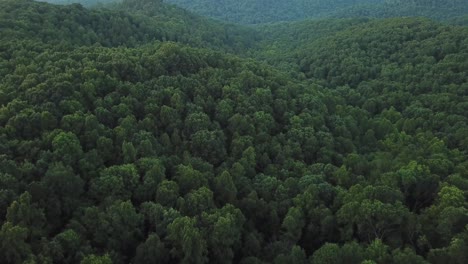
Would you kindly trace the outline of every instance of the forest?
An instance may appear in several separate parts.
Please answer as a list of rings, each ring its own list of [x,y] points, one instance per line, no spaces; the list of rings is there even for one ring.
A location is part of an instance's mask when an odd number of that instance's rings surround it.
[[[78,3],[86,7],[91,8],[97,7],[101,7],[105,5],[111,5],[115,3],[120,3],[123,1],[121,0],[36,0],[39,2],[46,2],[54,4],[63,5],[68,5],[76,3]]]
[[[207,1],[172,1],[190,10],[158,0],[127,0],[89,9],[79,4],[59,5],[29,0],[0,0],[0,264],[28,263],[133,264],[146,263],[337,264],[468,264],[468,14],[463,0],[444,1],[447,5],[434,1],[307,1],[314,9],[328,14],[322,17],[299,7],[305,14],[280,12],[286,3],[296,8],[304,1],[274,2],[280,4],[258,17],[247,10],[219,10]],[[363,16],[359,8],[383,4],[407,10],[408,16],[378,13]],[[409,5],[422,7],[413,14]],[[236,0],[236,8],[247,6]],[[210,7],[226,16],[221,18]]]
[[[244,24],[253,24],[272,23],[280,21],[296,21],[308,18],[321,18],[332,17],[336,18],[353,17],[372,17],[376,18],[418,16],[428,17],[439,20],[452,20],[457,17],[464,16],[468,11],[468,2],[465,0],[445,0],[441,1],[433,0],[330,0],[326,1],[322,0],[291,0],[287,1],[275,0],[164,0],[167,2],[186,8],[199,14],[225,21]]]

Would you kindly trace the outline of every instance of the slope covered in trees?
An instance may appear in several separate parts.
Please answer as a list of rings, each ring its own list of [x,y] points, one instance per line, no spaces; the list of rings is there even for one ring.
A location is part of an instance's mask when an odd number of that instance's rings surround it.
[[[464,0],[451,0],[445,1],[423,0],[336,0],[329,1],[315,0],[293,0],[289,1],[267,0],[190,0],[150,0],[141,2],[150,10],[154,10],[155,2],[159,7],[162,1],[173,4],[202,15],[224,21],[240,24],[259,24],[290,21],[297,21],[309,18],[354,18],[358,17],[379,18],[404,17],[425,17],[457,24],[468,12],[468,2]],[[117,6],[126,0],[44,0],[51,3],[62,4],[80,3],[86,6]],[[148,9],[137,9],[147,14]],[[159,9],[169,9],[167,5]]]
[[[86,7],[94,7],[112,4],[122,2],[122,0],[37,0],[40,2],[46,2],[54,4],[67,5],[71,4],[78,3]]]
[[[454,20],[459,19],[468,13],[468,1],[464,0],[437,1],[429,0],[412,0],[408,1],[394,0],[388,0],[380,4],[360,4],[344,9],[336,11],[328,16],[341,18],[346,17],[367,17],[380,18],[403,17],[425,17],[448,22],[454,23]]]
[[[87,10],[78,5],[56,6],[28,1],[0,0],[0,232],[0,263],[380,263],[468,263],[468,239],[468,27],[448,26],[425,19],[354,19],[311,21],[250,29],[218,24],[161,3],[144,0],[129,0],[111,10]]]
[[[346,17],[373,17],[382,18],[393,17],[422,16],[442,20],[447,20],[456,16],[462,16],[468,12],[468,2],[465,0],[451,0],[445,1],[423,0],[336,0],[329,1],[315,0],[293,0],[287,1],[271,0],[165,0],[169,3],[173,3],[187,9],[203,15],[226,21],[243,24],[255,24],[276,22],[283,21],[295,21],[307,18]]]
[[[243,24],[256,24],[283,21],[287,21],[300,20],[305,18],[324,17],[340,9],[347,8],[359,3],[363,4],[380,3],[385,0],[332,0],[328,1],[318,0],[292,0],[288,1],[272,0],[193,0],[165,0],[165,2],[172,3],[187,9],[206,16],[215,18],[226,21]]]
[[[1,0],[0,5],[0,22],[2,26],[0,30],[3,39],[2,44],[24,40],[38,41],[50,44],[67,46],[98,45],[107,47],[122,46],[133,47],[145,44],[155,40],[164,41],[176,41],[196,47],[207,47],[218,50],[234,52],[238,52],[248,49],[256,41],[255,32],[246,28],[217,23],[212,21],[189,13],[182,9],[171,6],[164,5],[160,2],[146,1],[125,1],[120,5],[115,6],[112,10],[102,9],[95,9],[89,10],[78,4],[65,6],[55,5],[48,5],[32,1],[15,1]],[[129,13],[124,10],[135,8],[143,9],[147,12],[155,11],[157,15],[149,17],[136,13]]]

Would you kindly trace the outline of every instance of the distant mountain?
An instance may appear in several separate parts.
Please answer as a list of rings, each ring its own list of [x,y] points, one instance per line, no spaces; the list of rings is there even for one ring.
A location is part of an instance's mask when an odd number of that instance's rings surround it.
[[[270,0],[166,0],[166,2],[175,4],[202,15],[215,18],[226,21],[244,24],[252,24],[267,23],[283,21],[295,21],[310,18],[343,17],[359,17],[363,16],[380,18],[414,16],[422,16],[442,20],[446,20],[455,16],[460,16],[468,13],[468,0],[462,0],[436,1],[430,0],[333,0],[329,1],[315,0],[292,0],[288,1]]]
[[[118,3],[122,1],[123,0],[38,0],[36,1],[42,2],[46,2],[54,4],[67,5],[75,3],[83,4],[82,5],[87,7],[91,7],[109,4],[114,3]]]
[[[165,3],[160,0],[124,0],[119,4],[113,5],[111,9],[128,13],[141,17],[145,17],[154,23],[158,24],[157,28],[162,28],[166,33],[168,39],[190,44],[217,49],[221,48],[226,51],[240,52],[253,45],[260,37],[257,31],[247,27],[243,26],[224,23],[200,16],[184,9],[176,6]]]
[[[171,41],[180,42],[195,47],[206,47],[229,52],[244,50],[252,45],[255,41],[257,33],[247,28],[219,23],[213,21],[191,13],[183,9],[157,1],[133,0],[127,0],[120,4],[113,5],[111,9],[87,9],[78,4],[65,6],[59,5],[47,5],[43,3],[27,0],[19,1],[0,1],[0,22],[8,26],[0,27],[0,32],[5,39],[14,39],[21,38],[39,40],[43,42],[53,44],[64,43],[75,46],[98,44],[106,47],[123,46],[135,46],[154,41]]]
[[[385,0],[331,0],[327,1],[319,0],[291,0],[287,1],[279,0],[165,0],[166,2],[175,4],[202,15],[226,21],[244,24],[254,24],[275,22],[282,21],[295,21],[307,18],[320,17],[325,17],[338,9],[346,8],[358,4],[372,4],[381,3]]]
[[[368,17],[379,18],[402,17],[427,17],[433,19],[444,21],[452,21],[456,18],[464,16],[468,14],[468,0],[439,1],[419,0],[421,1],[414,0],[410,1],[388,0],[384,3],[378,4],[361,4],[349,7],[349,8],[338,10],[330,15],[330,17]]]
[[[87,7],[115,7],[124,2],[124,6],[132,11],[137,11],[147,14],[163,2],[176,5],[203,16],[238,24],[259,24],[292,21],[298,21],[313,18],[343,18],[364,17],[381,18],[418,16],[451,22],[459,25],[468,12],[468,0],[452,0],[444,1],[422,0],[332,0],[328,1],[316,0],[292,0],[288,1],[270,0],[149,0],[138,1],[130,5],[128,0],[37,0],[57,4],[65,5],[77,3]],[[168,4],[157,12],[170,9]]]
[[[465,16],[455,17],[451,19],[448,20],[451,24],[463,26],[468,26],[468,15]]]

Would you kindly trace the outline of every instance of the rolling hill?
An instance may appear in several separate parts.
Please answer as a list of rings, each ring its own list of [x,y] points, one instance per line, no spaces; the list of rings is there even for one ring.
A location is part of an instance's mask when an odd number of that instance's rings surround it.
[[[468,14],[468,2],[464,0],[436,1],[430,0],[414,0],[410,1],[390,0],[334,0],[330,1],[314,0],[295,0],[289,1],[267,0],[173,0],[167,0],[168,3],[172,3],[185,8],[199,14],[225,21],[242,24],[256,24],[303,20],[307,18],[328,18],[332,17],[336,18],[367,17],[381,18],[414,16],[415,17],[421,16],[441,20],[448,20],[454,17],[462,16]]]
[[[466,263],[468,259],[468,140],[468,28],[461,25],[448,25],[425,18],[356,18],[312,20],[248,27],[217,22],[160,1],[130,0],[104,8],[87,9],[78,4],[61,6],[24,0],[0,0],[0,263],[244,263],[357,263]],[[338,6],[348,1],[334,1]]]

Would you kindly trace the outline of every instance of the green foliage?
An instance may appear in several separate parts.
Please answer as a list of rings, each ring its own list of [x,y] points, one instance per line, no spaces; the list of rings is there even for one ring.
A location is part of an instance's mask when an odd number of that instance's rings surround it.
[[[223,171],[219,176],[215,178],[215,192],[216,196],[220,202],[222,204],[226,203],[230,203],[232,204],[236,201],[237,195],[237,189],[233,180],[231,176],[228,171]]]
[[[423,16],[438,19],[447,20],[465,15],[468,11],[466,1],[462,0],[437,1],[429,0],[411,0],[407,1],[399,0],[332,0],[328,1],[312,0],[292,0],[288,1],[268,0],[236,0],[167,0],[168,3],[172,3],[203,15],[214,18],[235,23],[248,24],[273,23],[273,22],[302,20],[308,18],[339,17],[370,17],[383,18],[394,17]]]
[[[37,41],[54,44],[60,49],[72,46],[87,46],[98,45],[107,47],[124,46],[138,46],[155,40],[164,41],[175,41],[189,44],[195,46],[206,46],[218,50],[241,51],[252,46],[257,38],[255,32],[247,28],[234,27],[230,25],[216,23],[202,17],[191,14],[182,9],[164,5],[159,1],[130,0],[109,6],[110,10],[101,8],[88,10],[78,4],[74,4],[67,6],[46,5],[29,0],[14,1],[10,0],[1,0],[0,5],[0,24],[7,26],[1,28],[0,32],[4,38],[18,44],[18,39]],[[131,10],[132,14],[124,12]],[[92,82],[88,85],[97,84]]]
[[[287,2],[275,0],[256,0],[252,1],[242,0],[223,0],[219,1],[209,0],[198,0],[194,1],[184,0],[167,0],[168,3],[172,3],[203,15],[231,22],[246,24],[251,24],[268,23],[282,21],[288,21],[299,20],[307,18],[327,16],[337,9],[345,9],[358,3],[380,3],[384,0],[333,0],[329,1],[311,0],[291,0]]]
[[[195,225],[195,220],[188,217],[182,217],[174,220],[174,222],[168,226],[168,238],[174,245],[171,251],[171,254],[182,263],[205,263],[207,259],[206,258],[207,248],[206,242],[203,238],[199,229]]]
[[[16,226],[9,222],[4,222],[2,226],[0,231],[1,251],[0,259],[5,263],[20,263],[27,260],[31,254],[31,250],[30,246],[26,242],[27,236],[27,229],[19,226]]]
[[[84,257],[84,259],[79,263],[82,264],[111,264],[112,262],[112,261],[109,256],[110,255],[99,256],[93,255],[95,254]]]
[[[467,263],[468,185],[468,104],[468,32],[465,26],[452,26],[420,18],[369,19],[365,18],[315,20],[244,28],[211,21],[160,1],[132,0],[92,11],[77,5],[57,6],[29,1],[0,0],[0,245],[0,263],[452,263]],[[281,10],[285,20],[302,18],[310,7],[317,8],[313,16],[328,13],[337,6],[348,6],[352,1],[308,1],[299,14]],[[447,6],[433,1],[389,1],[384,5],[430,7],[450,16]],[[280,16],[270,14],[271,2],[261,2],[264,10],[261,16],[252,10],[246,23],[267,21]],[[280,7],[299,7],[291,2],[282,2]],[[237,1],[234,6],[246,8],[247,4]],[[206,9],[219,7],[220,1]]]
[[[169,255],[168,250],[164,247],[164,243],[160,241],[160,238],[156,234],[152,234],[148,236],[146,241],[137,248],[136,255],[133,263],[163,263],[167,262]]]
[[[77,3],[84,5],[83,6],[89,7],[93,7],[112,4],[113,3],[120,2],[120,0],[43,0],[41,1],[46,2],[54,4],[63,4],[61,5]]]
[[[463,0],[436,1],[428,0],[411,0],[407,1],[395,0],[384,0],[383,3],[377,4],[360,3],[349,8],[337,11],[330,15],[332,17],[355,17],[360,16],[380,18],[399,17],[406,17],[410,16],[419,17],[428,17],[434,19],[446,21],[453,23],[458,23],[455,21],[463,21],[463,17],[468,10],[466,4]]]

